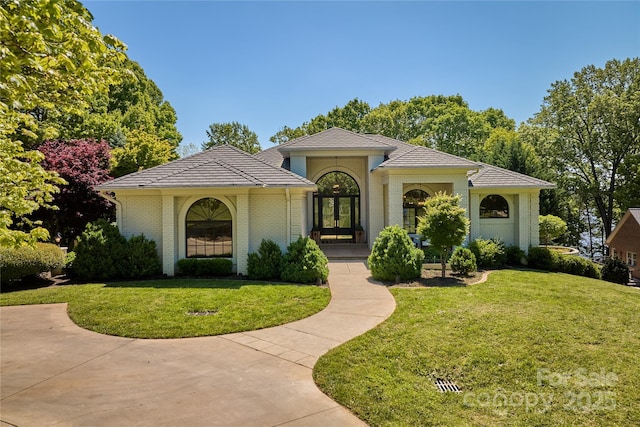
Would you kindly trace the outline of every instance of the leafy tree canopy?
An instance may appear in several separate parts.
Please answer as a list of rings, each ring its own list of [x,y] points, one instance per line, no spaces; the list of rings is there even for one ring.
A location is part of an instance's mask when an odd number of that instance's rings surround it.
[[[295,138],[320,132],[331,127],[339,127],[361,133],[375,133],[419,145],[423,145],[460,156],[471,156],[479,151],[492,130],[499,127],[511,130],[515,130],[515,122],[504,115],[503,111],[493,108],[480,112],[471,110],[461,96],[440,96],[414,97],[407,101],[395,100],[372,109],[367,103],[357,99],[350,100],[344,107],[337,107],[325,115],[322,114],[294,129],[285,127],[269,139],[273,142],[282,143]]]
[[[53,172],[47,172],[39,164],[43,154],[27,150],[44,139],[55,136],[57,130],[45,121],[52,115],[81,115],[90,105],[89,99],[107,91],[110,85],[118,82],[120,74],[117,68],[125,59],[125,45],[111,35],[104,36],[91,24],[92,16],[77,0],[6,0],[0,3],[0,56],[2,60],[2,71],[0,75],[0,170],[0,241],[4,244],[16,245],[48,238],[48,232],[40,226],[23,232],[12,229],[16,220],[20,221],[40,207],[49,206],[57,189],[56,185],[64,182]]]
[[[43,143],[38,150],[44,154],[43,166],[46,170],[55,172],[67,182],[54,197],[53,203],[57,206],[57,210],[41,209],[34,213],[33,218],[40,220],[47,229],[61,233],[65,242],[70,242],[83,230],[87,223],[108,216],[112,211],[112,205],[94,190],[94,186],[101,184],[111,179],[109,175],[110,160],[109,145],[103,141],[99,143],[93,140],[77,140],[67,141],[56,140]]]
[[[169,141],[162,139],[155,135],[148,133],[143,130],[131,130],[126,135],[126,142],[124,146],[114,148],[111,153],[112,157],[112,163],[111,176],[118,177],[130,173],[160,165],[168,162],[177,158],[177,155],[173,146]]]
[[[209,140],[202,144],[202,149],[204,150],[221,145],[231,145],[251,154],[257,153],[261,150],[257,134],[249,129],[247,126],[234,121],[229,123],[215,123],[211,124],[206,132]]]
[[[607,61],[603,69],[590,65],[575,73],[571,80],[564,80],[553,83],[539,112],[528,122],[531,126],[545,129],[546,137],[533,140],[544,166],[556,174],[556,182],[569,193],[585,201],[588,208],[593,207],[602,224],[605,237],[610,234],[620,206],[628,205],[629,200],[625,200],[625,192],[621,190],[621,185],[627,184],[640,191],[638,180],[631,177],[636,157],[640,152],[640,58]]]

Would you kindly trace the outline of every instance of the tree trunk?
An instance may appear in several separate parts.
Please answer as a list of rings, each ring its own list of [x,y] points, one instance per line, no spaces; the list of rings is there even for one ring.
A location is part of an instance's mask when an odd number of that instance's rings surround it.
[[[441,273],[442,273],[441,277],[444,279],[446,276],[446,259],[447,251],[445,248],[441,253],[441,268],[442,266]]]

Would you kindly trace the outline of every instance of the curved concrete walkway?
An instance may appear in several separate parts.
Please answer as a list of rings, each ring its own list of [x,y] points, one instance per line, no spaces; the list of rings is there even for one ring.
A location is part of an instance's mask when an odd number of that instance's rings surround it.
[[[174,426],[178,425],[199,426],[355,426],[364,424],[347,410],[320,392],[313,382],[311,369],[319,357],[328,350],[374,327],[388,317],[395,308],[395,302],[386,288],[373,282],[363,262],[336,262],[330,263],[330,284],[332,299],[327,308],[314,316],[282,326],[250,332],[211,337],[164,340],[144,340],[105,336],[79,328],[67,316],[65,304],[0,308],[0,426]]]

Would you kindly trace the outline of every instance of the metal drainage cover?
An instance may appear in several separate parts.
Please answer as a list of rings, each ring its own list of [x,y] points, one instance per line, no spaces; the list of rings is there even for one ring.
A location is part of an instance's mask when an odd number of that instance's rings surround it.
[[[210,311],[206,310],[202,311],[191,311],[186,313],[187,315],[192,316],[209,316],[217,314],[217,310]]]
[[[435,384],[439,391],[443,393],[446,392],[451,392],[460,393],[461,391],[459,387],[453,382],[449,380],[443,379],[436,379]]]

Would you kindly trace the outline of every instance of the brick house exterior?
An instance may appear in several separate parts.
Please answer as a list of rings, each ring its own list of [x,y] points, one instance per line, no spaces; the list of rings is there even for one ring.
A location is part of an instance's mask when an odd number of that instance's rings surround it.
[[[640,253],[640,208],[630,208],[623,216],[607,239],[606,243],[610,250],[610,255],[625,261],[629,267],[632,277],[636,279],[640,279],[640,268],[638,268],[638,256]]]
[[[318,134],[302,137],[251,155],[229,146],[221,146],[150,169],[127,175],[99,186],[100,194],[116,203],[118,227],[125,236],[143,233],[157,243],[162,257],[164,274],[173,275],[176,260],[190,256],[225,256],[232,259],[237,272],[246,273],[247,253],[256,251],[262,239],[271,239],[284,248],[299,236],[312,234],[323,242],[344,242],[366,241],[370,248],[377,234],[387,225],[399,224],[414,236],[421,205],[426,198],[440,191],[461,195],[461,202],[471,222],[468,239],[498,237],[508,245],[517,245],[525,251],[539,243],[538,230],[539,193],[541,189],[555,187],[551,183],[490,165],[472,161],[425,147],[412,145],[385,136],[360,134],[337,128],[332,128]]]

